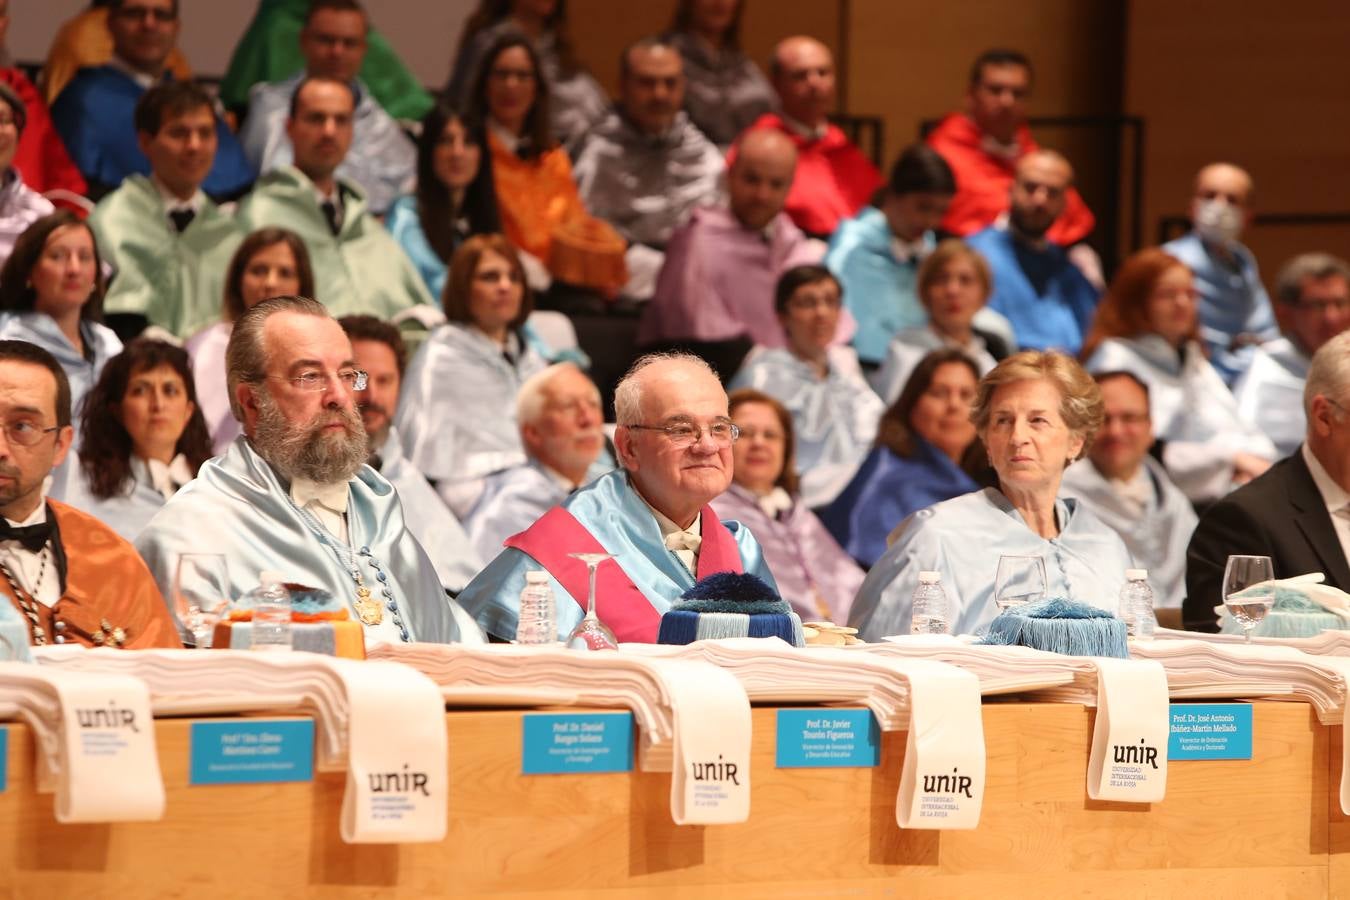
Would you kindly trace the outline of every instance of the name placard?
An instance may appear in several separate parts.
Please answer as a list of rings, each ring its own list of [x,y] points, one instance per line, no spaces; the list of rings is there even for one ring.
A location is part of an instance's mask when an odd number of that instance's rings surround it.
[[[313,780],[314,722],[308,719],[244,719],[224,721],[193,722],[190,734],[190,785],[302,782]]]
[[[0,727],[0,792],[7,790],[8,747],[9,728],[5,727]]]
[[[781,768],[810,767],[874,767],[880,763],[880,729],[869,709],[781,709],[777,713],[776,767]]]
[[[1252,705],[1245,703],[1195,704],[1191,703],[1175,703],[1170,705],[1170,727],[1168,756],[1170,760],[1211,760],[1234,759],[1248,760],[1252,758],[1253,728]]]
[[[633,715],[629,712],[577,714],[526,714],[523,719],[522,774],[602,773],[633,771],[634,734]]]

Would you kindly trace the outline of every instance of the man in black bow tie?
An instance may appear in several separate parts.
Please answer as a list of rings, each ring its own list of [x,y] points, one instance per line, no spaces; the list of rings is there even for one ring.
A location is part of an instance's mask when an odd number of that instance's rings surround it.
[[[180,646],[176,629],[151,575],[130,544],[97,519],[44,496],[46,476],[66,458],[72,440],[70,390],[65,373],[48,351],[24,341],[0,341],[0,590],[28,624],[33,645],[72,643],[135,648]]]

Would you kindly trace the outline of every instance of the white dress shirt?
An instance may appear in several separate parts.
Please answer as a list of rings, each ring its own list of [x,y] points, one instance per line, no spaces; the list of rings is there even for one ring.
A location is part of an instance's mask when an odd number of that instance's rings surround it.
[[[18,540],[2,540],[0,544],[0,560],[23,589],[44,605],[50,608],[60,599],[60,581],[50,543],[38,553],[29,552]],[[9,521],[11,525],[21,528],[46,522],[45,493],[35,510],[22,522]],[[37,582],[42,572],[41,583]]]
[[[328,533],[337,538],[345,545],[349,545],[349,535],[345,516],[347,508],[349,487],[346,481],[335,484],[322,485],[308,479],[297,477],[292,482],[290,490],[291,497],[297,506],[313,514]]]
[[[701,542],[701,514],[697,516],[689,529],[684,529],[659,511],[647,503],[652,512],[659,527],[665,545],[674,552],[690,573],[696,575],[697,559]]]
[[[1305,442],[1300,451],[1328,511],[1339,542],[1346,559],[1350,562],[1350,493],[1333,479]]]

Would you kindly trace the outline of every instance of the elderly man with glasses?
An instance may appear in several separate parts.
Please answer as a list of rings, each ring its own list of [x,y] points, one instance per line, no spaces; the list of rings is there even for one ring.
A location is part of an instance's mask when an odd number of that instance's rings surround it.
[[[608,552],[615,558],[599,565],[597,580],[597,614],[621,642],[655,642],[661,616],[696,580],[721,571],[747,572],[775,584],[753,535],[736,521],[721,522],[707,504],[731,485],[733,446],[739,431],[729,418],[727,396],[714,372],[699,358],[684,354],[652,354],[638,360],[616,389],[616,450],[621,468],[577,491],[523,532],[506,540],[507,547],[460,595],[459,600],[491,637],[513,639],[518,617],[518,598],[528,570],[546,570],[556,601],[558,637],[565,638],[582,618],[588,594],[586,566],[569,553]]]
[[[46,477],[67,457],[72,440],[70,386],[61,365],[46,350],[26,341],[0,341],[0,590],[27,627],[30,645],[75,643],[90,646],[141,648],[180,646],[176,630],[151,575],[129,544],[96,518],[45,496]]]
[[[434,565],[405,523],[402,506],[393,485],[367,465],[367,436],[356,406],[355,393],[366,388],[367,374],[358,368],[350,340],[322,304],[302,297],[279,297],[260,303],[237,320],[225,355],[231,408],[244,432],[224,455],[205,464],[195,481],[175,495],[139,536],[136,546],[168,596],[179,555],[198,551],[225,555],[232,597],[258,586],[261,572],[279,572],[283,581],[320,589],[346,602],[352,615],[363,624],[367,643],[482,641],[480,631],[444,593]]]

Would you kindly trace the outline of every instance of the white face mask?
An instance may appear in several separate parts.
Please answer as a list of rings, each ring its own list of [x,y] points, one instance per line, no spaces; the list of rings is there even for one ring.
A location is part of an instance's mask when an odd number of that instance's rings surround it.
[[[1207,199],[1196,202],[1194,213],[1194,228],[1204,240],[1223,245],[1229,245],[1236,242],[1241,233],[1243,224],[1243,214],[1239,208],[1219,199]]]

